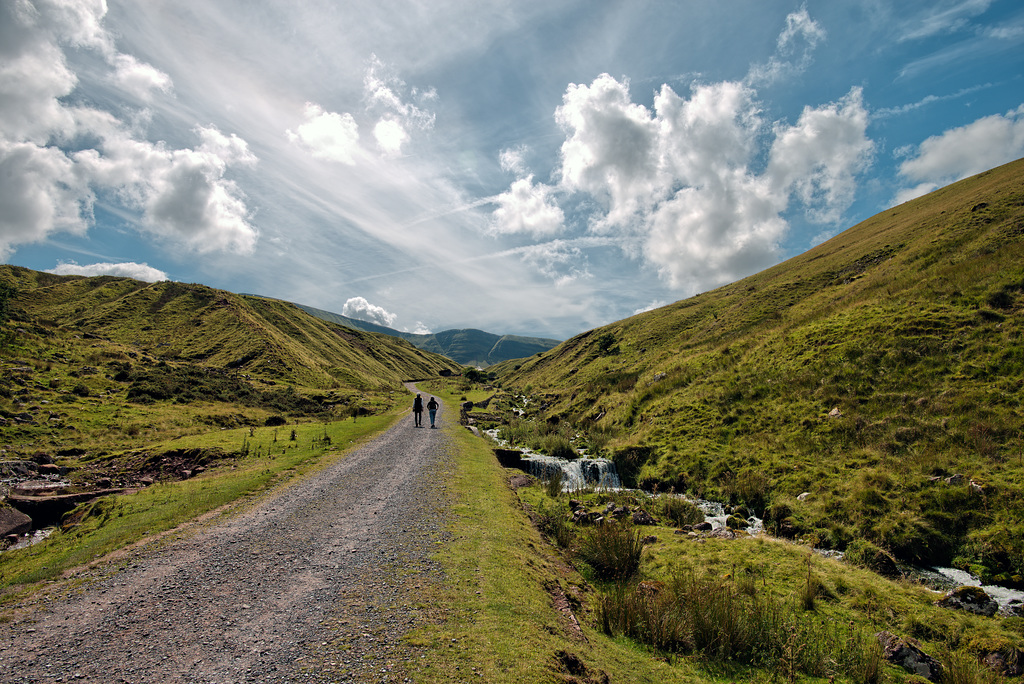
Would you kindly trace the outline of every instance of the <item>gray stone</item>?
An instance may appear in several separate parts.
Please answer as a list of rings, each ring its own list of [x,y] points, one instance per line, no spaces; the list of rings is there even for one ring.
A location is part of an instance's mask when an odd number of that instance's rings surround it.
[[[942,667],[939,661],[925,653],[916,641],[911,639],[903,639],[887,631],[883,631],[875,634],[883,650],[883,655],[887,661],[901,667],[908,672],[924,677],[930,681],[937,682],[942,679]]]
[[[999,609],[998,603],[979,587],[973,586],[961,586],[952,590],[935,604],[941,607],[992,617]]]
[[[11,507],[2,507],[0,510],[0,537],[15,534],[17,535],[24,534],[30,531],[32,527],[32,519],[27,515]]]

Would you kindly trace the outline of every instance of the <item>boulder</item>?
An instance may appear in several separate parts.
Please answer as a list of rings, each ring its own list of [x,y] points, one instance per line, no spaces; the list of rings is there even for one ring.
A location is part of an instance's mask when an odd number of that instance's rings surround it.
[[[14,508],[13,507],[0,507],[0,537],[5,537],[9,535],[18,535],[27,533],[31,530],[33,522],[30,517]]]
[[[635,525],[656,525],[658,521],[647,512],[643,510],[638,510],[632,513],[632,520]]]
[[[903,639],[887,631],[883,631],[875,634],[883,650],[883,655],[887,661],[901,667],[908,672],[921,676],[933,682],[939,682],[942,677],[942,667],[939,661],[925,653],[921,649],[918,642],[912,639]]]
[[[989,617],[993,617],[999,608],[998,603],[979,587],[973,586],[961,586],[950,591],[935,603],[941,607],[968,612]]]
[[[713,525],[710,522],[704,521],[693,526],[693,531],[704,532],[709,532],[713,529]]]

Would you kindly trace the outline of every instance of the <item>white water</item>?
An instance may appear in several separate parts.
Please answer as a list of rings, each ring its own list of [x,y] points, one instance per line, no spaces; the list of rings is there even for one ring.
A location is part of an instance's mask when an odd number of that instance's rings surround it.
[[[562,472],[562,491],[570,493],[586,489],[621,490],[621,483],[614,462],[608,459],[587,457],[585,452],[580,452],[582,457],[572,460],[564,459],[545,455],[519,448],[521,452],[521,460],[527,465],[530,474],[543,481],[550,480],[555,473]],[[711,524],[713,530],[726,527],[729,515],[722,503],[673,495],[691,501],[704,513],[706,522]],[[761,519],[751,515],[747,520],[748,525],[745,529],[748,533],[755,535],[763,531],[763,524]],[[486,433],[503,448],[509,448],[508,443],[498,437],[498,430],[490,430]]]
[[[936,584],[945,585],[949,588],[961,586],[975,586],[979,587],[1000,605],[1000,611],[1005,611],[1012,603],[1017,604],[1024,603],[1024,591],[1009,588],[996,585],[983,585],[979,579],[966,571],[952,568],[940,568],[920,571],[920,575],[926,579],[936,580]]]

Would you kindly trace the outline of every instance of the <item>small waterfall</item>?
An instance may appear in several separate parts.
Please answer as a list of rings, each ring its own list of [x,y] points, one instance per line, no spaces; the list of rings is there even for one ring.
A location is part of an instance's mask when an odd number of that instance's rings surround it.
[[[562,477],[562,491],[569,492],[585,489],[620,489],[621,485],[614,463],[607,459],[582,458],[569,460],[539,454],[525,453],[521,456],[521,468],[541,480],[550,480],[555,474],[560,472]]]

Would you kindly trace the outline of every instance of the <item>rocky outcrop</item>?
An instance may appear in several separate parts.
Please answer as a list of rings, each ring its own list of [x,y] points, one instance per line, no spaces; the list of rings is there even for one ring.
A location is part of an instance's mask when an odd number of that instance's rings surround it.
[[[901,667],[908,672],[925,678],[933,682],[940,681],[942,677],[942,667],[939,661],[925,653],[914,639],[903,639],[887,631],[877,632],[876,637],[883,650],[883,655],[887,661]]]
[[[979,587],[973,586],[960,586],[948,592],[935,604],[942,607],[990,617],[994,616],[999,609],[998,603]]]

